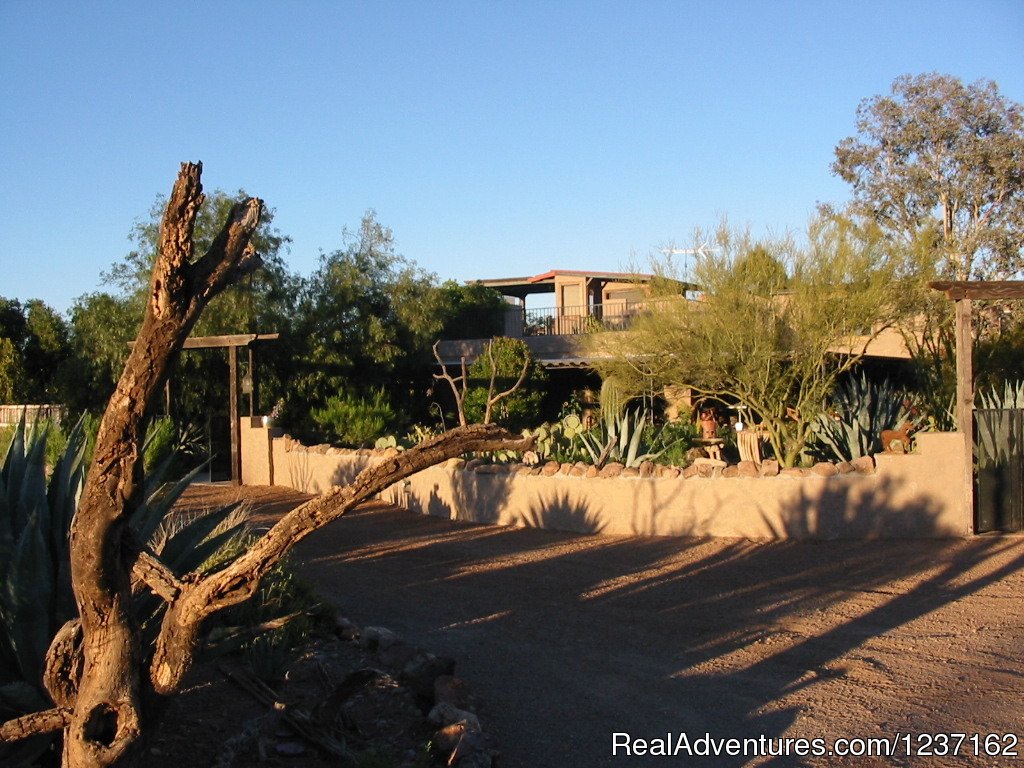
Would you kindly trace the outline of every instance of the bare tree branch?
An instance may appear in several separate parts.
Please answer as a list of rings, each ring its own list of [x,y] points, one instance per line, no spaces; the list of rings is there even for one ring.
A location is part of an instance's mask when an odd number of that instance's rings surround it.
[[[492,341],[487,348],[491,369],[491,376],[488,391],[488,395],[483,423],[489,425],[494,406],[503,399],[515,393],[522,385],[525,380],[531,361],[529,355],[524,355],[523,367],[515,384],[509,389],[495,395],[494,391],[496,382],[497,368],[493,352],[494,342]]]
[[[468,388],[468,378],[465,355],[461,357],[461,376],[452,378],[438,352],[438,346],[439,342],[435,342],[432,348],[434,356],[442,370],[442,374],[433,374],[434,380],[444,380],[448,382],[453,394],[459,419],[460,426],[465,428],[468,424],[465,414],[464,403]]]
[[[13,742],[33,736],[60,730],[68,725],[71,719],[71,709],[59,708],[28,714],[6,722],[0,725],[0,742]]]

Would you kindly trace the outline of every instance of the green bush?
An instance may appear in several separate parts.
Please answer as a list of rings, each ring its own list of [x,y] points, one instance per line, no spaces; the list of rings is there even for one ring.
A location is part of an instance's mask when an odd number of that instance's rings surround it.
[[[395,418],[395,413],[388,401],[385,392],[381,389],[372,393],[370,399],[364,399],[347,392],[330,397],[323,408],[311,410],[312,419],[335,440],[346,446],[361,447],[372,445],[376,439],[384,435]]]
[[[518,390],[495,405],[490,420],[515,432],[536,423],[543,399],[547,375],[541,365],[533,360],[529,348],[521,339],[499,337],[492,340],[486,349],[468,370],[469,388],[464,403],[465,415],[469,423],[479,423],[484,420],[491,376],[494,370],[494,395],[514,387],[525,361],[528,365],[526,377]],[[495,361],[492,367],[491,355]]]

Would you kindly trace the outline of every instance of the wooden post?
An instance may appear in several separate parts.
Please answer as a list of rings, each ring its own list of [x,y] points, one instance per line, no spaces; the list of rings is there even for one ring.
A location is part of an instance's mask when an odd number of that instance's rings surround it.
[[[254,350],[251,344],[248,348],[248,367],[247,372],[250,380],[249,403],[249,416],[253,417],[257,415],[256,409],[258,404],[258,391],[257,378],[255,370],[254,355]]]
[[[956,413],[958,430],[962,433],[966,460],[964,465],[965,509],[968,535],[973,535],[975,531],[973,454],[974,448],[973,426],[974,398],[972,315],[972,300],[968,298],[955,299],[956,373]]]
[[[238,346],[232,345],[228,347],[229,361],[229,401],[231,476],[232,485],[241,485],[241,453],[240,444],[241,440],[239,420],[238,373]]]

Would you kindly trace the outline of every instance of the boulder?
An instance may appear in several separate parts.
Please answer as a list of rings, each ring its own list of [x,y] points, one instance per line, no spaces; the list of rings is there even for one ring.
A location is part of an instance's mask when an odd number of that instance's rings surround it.
[[[816,476],[827,477],[838,475],[839,471],[835,465],[829,462],[817,462],[811,469],[811,473]]]
[[[386,628],[374,626],[363,627],[360,639],[360,645],[370,650],[375,650],[379,648],[386,648],[398,641],[398,637],[393,632]]]
[[[760,477],[773,477],[778,475],[780,471],[780,466],[777,460],[773,459],[763,460],[760,469]]]
[[[622,474],[624,467],[621,463],[614,462],[606,464],[601,470],[600,476],[604,478],[617,477]]]
[[[549,477],[558,473],[561,465],[556,461],[549,461],[542,467],[541,474]]]
[[[699,465],[691,464],[682,471],[682,477],[685,479],[696,477],[699,475]]]
[[[737,476],[742,477],[751,478],[759,476],[759,470],[757,465],[755,462],[748,460],[744,460],[739,462],[736,468],[737,472],[736,471]]]

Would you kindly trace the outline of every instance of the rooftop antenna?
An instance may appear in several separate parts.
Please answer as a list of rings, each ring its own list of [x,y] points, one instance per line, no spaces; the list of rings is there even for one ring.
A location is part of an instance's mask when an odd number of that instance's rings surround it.
[[[683,277],[686,284],[692,284],[692,277],[689,258],[691,255],[697,257],[706,257],[721,249],[718,248],[710,248],[706,242],[700,244],[694,248],[681,249],[673,247],[658,249],[667,256],[684,255]],[[686,296],[693,298],[688,295],[692,292],[688,291]]]

